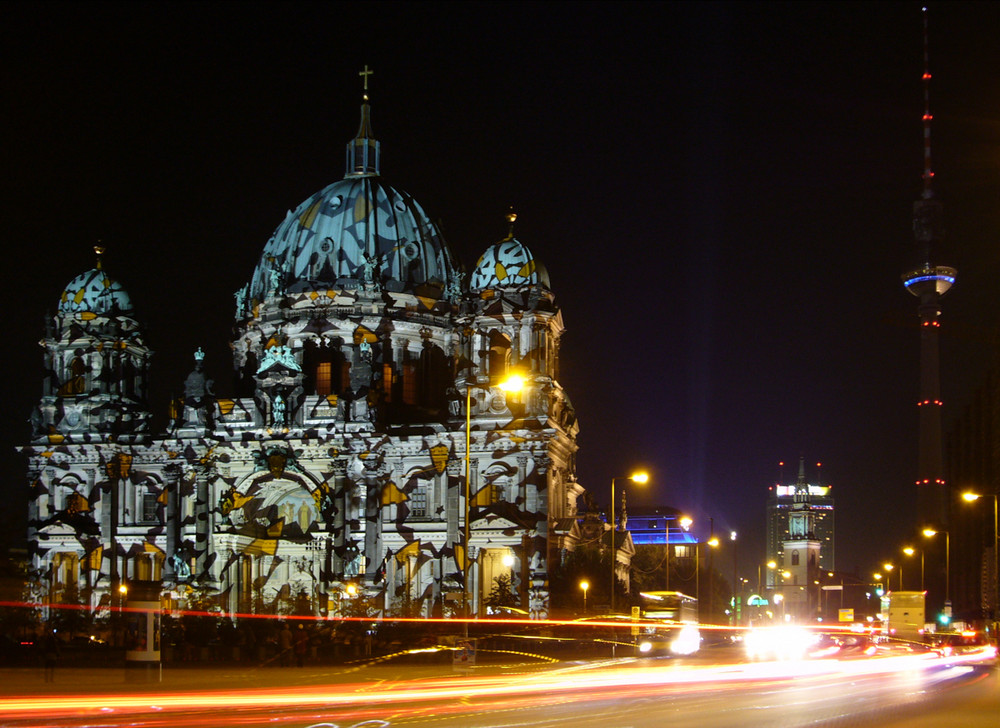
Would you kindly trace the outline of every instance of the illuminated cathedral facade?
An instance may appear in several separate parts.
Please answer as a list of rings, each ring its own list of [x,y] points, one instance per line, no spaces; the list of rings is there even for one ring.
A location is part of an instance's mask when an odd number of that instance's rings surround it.
[[[164,598],[184,607],[197,595],[229,613],[287,611],[297,604],[320,616],[364,609],[370,614],[428,616],[482,613],[496,585],[508,585],[514,602],[536,617],[548,616],[550,555],[565,548],[568,536],[549,526],[576,516],[576,422],[573,407],[557,379],[562,322],[545,267],[514,235],[514,215],[506,238],[487,248],[466,276],[435,225],[411,196],[384,183],[366,95],[357,136],[347,144],[346,174],[289,212],[264,247],[250,280],[235,296],[234,391],[222,396],[207,377],[202,351],[194,351],[182,398],[172,403],[168,430],[153,433],[146,390],[152,355],[128,292],[98,263],[66,286],[41,343],[45,362],[43,396],[31,416],[32,440],[22,451],[29,461],[29,552],[42,601],[82,600],[99,608],[134,581],[160,583]],[[520,392],[507,392],[498,385],[515,371],[525,379]]]

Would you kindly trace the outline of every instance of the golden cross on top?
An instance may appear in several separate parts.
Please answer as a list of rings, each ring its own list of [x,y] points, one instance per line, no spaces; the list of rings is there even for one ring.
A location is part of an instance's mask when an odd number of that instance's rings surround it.
[[[359,76],[363,77],[365,94],[367,97],[368,83],[368,76],[373,74],[373,70],[369,69],[366,64],[363,71],[359,72]]]

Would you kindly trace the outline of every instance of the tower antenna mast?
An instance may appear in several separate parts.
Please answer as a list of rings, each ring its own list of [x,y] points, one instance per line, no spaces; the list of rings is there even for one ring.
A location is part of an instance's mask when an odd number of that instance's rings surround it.
[[[951,267],[931,264],[931,250],[936,251],[944,237],[942,203],[934,197],[932,182],[934,175],[931,163],[931,120],[929,93],[931,74],[929,68],[928,9],[923,6],[924,94],[923,129],[924,143],[923,192],[913,207],[913,228],[917,251],[916,267],[903,274],[902,279],[906,289],[920,300],[917,311],[920,324],[920,373],[918,474],[917,483],[918,516],[923,524],[937,524],[946,522],[948,517],[948,496],[944,476],[939,355],[940,300],[955,282],[957,271]]]

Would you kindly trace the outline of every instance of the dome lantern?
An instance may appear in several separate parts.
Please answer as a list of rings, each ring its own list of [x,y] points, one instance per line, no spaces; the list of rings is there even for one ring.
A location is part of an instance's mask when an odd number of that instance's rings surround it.
[[[371,127],[370,114],[370,106],[367,92],[368,86],[368,76],[373,73],[366,65],[364,70],[358,74],[364,78],[364,91],[360,124],[355,138],[348,142],[346,150],[346,162],[345,179],[354,178],[380,176],[380,142],[375,138]]]

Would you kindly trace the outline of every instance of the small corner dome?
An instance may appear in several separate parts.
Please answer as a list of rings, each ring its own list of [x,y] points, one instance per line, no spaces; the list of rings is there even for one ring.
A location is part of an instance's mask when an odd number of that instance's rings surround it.
[[[121,284],[110,278],[99,265],[75,278],[63,289],[58,306],[59,314],[88,312],[99,315],[130,315],[134,312],[131,299]]]
[[[469,286],[471,291],[479,291],[500,288],[515,288],[539,285],[551,289],[548,272],[544,265],[532,254],[529,248],[511,235],[507,238],[489,247],[480,257],[471,275]]]

